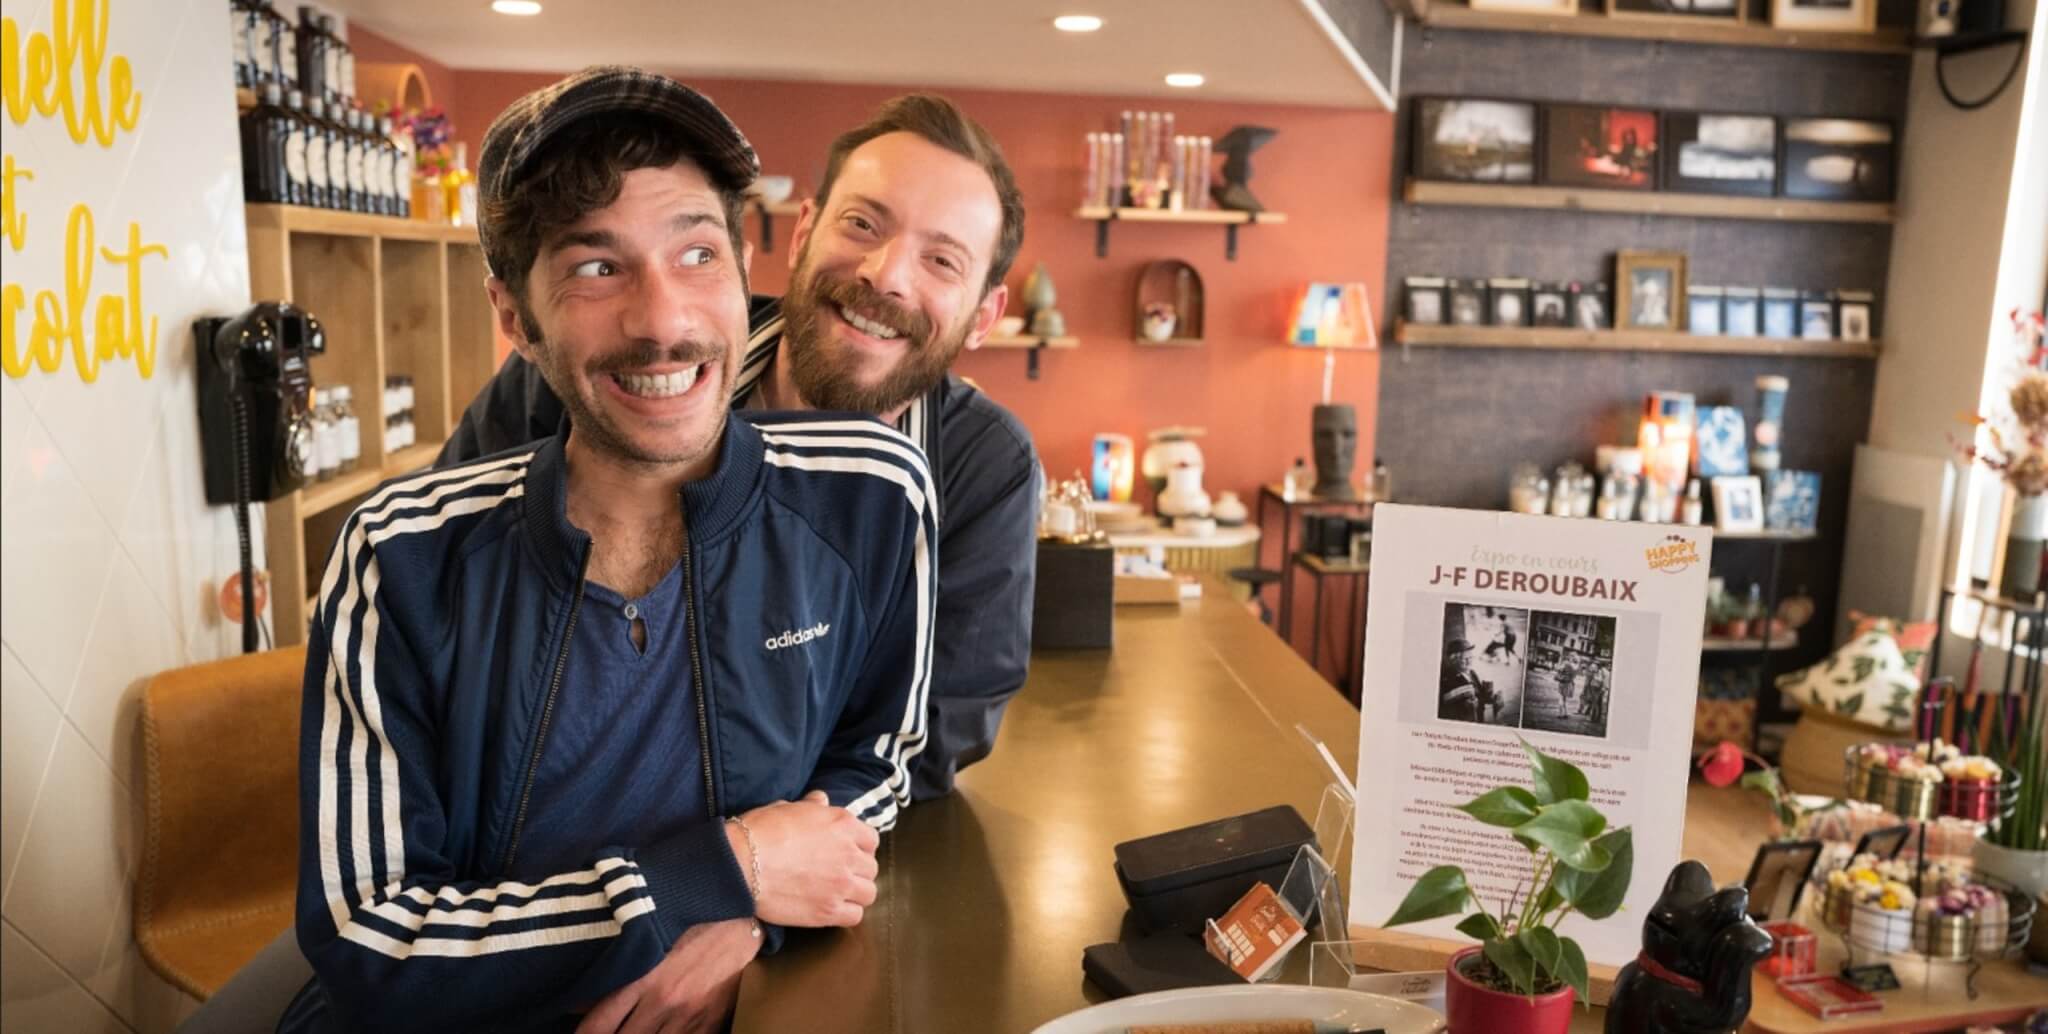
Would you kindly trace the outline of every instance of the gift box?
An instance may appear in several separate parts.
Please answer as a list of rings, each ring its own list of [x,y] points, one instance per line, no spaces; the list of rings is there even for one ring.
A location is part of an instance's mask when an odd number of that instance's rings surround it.
[[[1818,939],[1815,934],[1800,924],[1789,922],[1774,922],[1761,927],[1773,938],[1772,954],[1762,961],[1759,968],[1774,979],[1807,975],[1816,972]]]
[[[1291,806],[1278,806],[1116,844],[1114,869],[1119,884],[1137,917],[1149,931],[1200,932],[1206,920],[1219,917],[1258,882],[1281,887],[1300,847],[1314,843],[1314,832]]]

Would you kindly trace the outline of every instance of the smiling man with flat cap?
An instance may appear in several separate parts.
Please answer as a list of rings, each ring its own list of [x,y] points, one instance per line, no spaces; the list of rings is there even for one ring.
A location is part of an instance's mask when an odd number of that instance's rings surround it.
[[[491,125],[480,156],[480,228],[499,327],[563,400],[571,419],[550,438],[470,463],[387,482],[348,517],[332,552],[310,634],[302,726],[299,942],[316,975],[285,1015],[283,1031],[692,1031],[716,1029],[729,1011],[741,969],[785,926],[853,926],[873,899],[877,836],[909,801],[909,767],[924,739],[936,578],[934,493],[924,457],[909,439],[864,415],[729,413],[729,399],[748,325],[741,194],[759,168],[752,148],[711,101],[666,77],[616,67],[589,69],[518,100]]]

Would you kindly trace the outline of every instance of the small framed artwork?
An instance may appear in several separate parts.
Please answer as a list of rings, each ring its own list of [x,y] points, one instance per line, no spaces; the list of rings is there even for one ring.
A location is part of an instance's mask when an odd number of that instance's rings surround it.
[[[1816,118],[1794,118],[1785,120],[1781,160],[1784,196],[1804,199],[1873,202],[1893,199],[1895,154],[1893,125],[1880,121]]]
[[[1664,116],[1663,143],[1664,165],[1663,189],[1725,195],[1769,197],[1776,192],[1778,165],[1777,119],[1769,116],[1672,112]]]
[[[1745,421],[1742,409],[1731,406],[1699,407],[1695,443],[1695,474],[1700,478],[1739,477],[1749,474]]]
[[[1674,330],[1679,328],[1685,304],[1686,257],[1683,253],[1623,250],[1616,257],[1615,322],[1618,329]]]
[[[1838,293],[1837,302],[1837,327],[1839,339],[1844,341],[1865,342],[1871,340],[1871,316],[1874,299],[1873,292],[1857,290],[1845,290]]]
[[[1694,335],[1717,336],[1723,334],[1723,311],[1724,289],[1720,287],[1704,286],[1688,286],[1686,291],[1687,303],[1687,330]]]
[[[1760,326],[1760,292],[1754,288],[1729,287],[1724,290],[1723,307],[1723,332],[1725,336],[1744,337],[1758,337]]]
[[[1794,915],[1804,888],[1823,849],[1823,843],[1817,840],[1768,842],[1760,846],[1744,883],[1749,893],[1748,910],[1750,916],[1761,922],[1789,920]]]
[[[1487,322],[1486,288],[1482,281],[1455,279],[1448,281],[1447,292],[1451,324],[1462,326],[1482,326]]]
[[[1610,16],[1628,18],[1649,18],[1672,17],[1719,19],[1731,22],[1743,22],[1742,5],[1734,0],[1606,0],[1606,11]]]
[[[1807,471],[1778,470],[1770,474],[1767,496],[1765,525],[1768,529],[1798,532],[1813,532],[1817,527],[1821,479],[1819,472]]]
[[[1771,23],[1775,28],[1858,33],[1875,32],[1877,19],[1876,0],[1771,0]]]
[[[1488,281],[1488,292],[1491,302],[1491,323],[1495,326],[1528,326],[1530,319],[1530,283],[1526,278],[1496,277]]]
[[[1446,295],[1446,280],[1442,277],[1413,276],[1404,279],[1405,315],[1406,322],[1418,324],[1441,324],[1445,322]]]
[[[1605,330],[1612,326],[1609,310],[1609,287],[1603,283],[1585,283],[1573,282],[1567,289],[1571,307],[1571,325],[1582,330]]]
[[[1642,109],[1568,105],[1545,105],[1543,181],[1552,185],[1653,191],[1657,184],[1658,120],[1655,112]]]
[[[1833,340],[1835,336],[1835,307],[1832,295],[1827,292],[1803,292],[1800,298],[1799,319],[1799,337],[1806,340]]]
[[[1898,825],[1866,832],[1857,843],[1852,857],[1869,854],[1881,859],[1893,859],[1910,839],[1914,827],[1906,825]]]
[[[1532,325],[1542,327],[1565,327],[1571,325],[1569,294],[1565,284],[1553,282],[1541,282],[1533,285],[1531,292]]]
[[[1413,172],[1420,179],[1450,181],[1525,184],[1534,183],[1537,124],[1537,106],[1528,102],[1477,99],[1423,98],[1416,102]]]
[[[1740,477],[1721,477],[1712,479],[1712,493],[1715,511],[1715,528],[1722,532],[1752,532],[1762,530],[1764,513],[1761,479],[1755,476]]]
[[[1769,338],[1791,339],[1798,337],[1799,321],[1799,293],[1791,288],[1763,288],[1761,305],[1763,336]]]

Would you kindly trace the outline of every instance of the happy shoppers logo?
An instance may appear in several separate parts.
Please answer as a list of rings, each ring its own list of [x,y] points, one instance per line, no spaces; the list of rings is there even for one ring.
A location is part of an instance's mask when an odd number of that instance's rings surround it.
[[[1696,542],[1676,534],[1671,534],[1646,550],[1646,562],[1652,570],[1668,573],[1679,573],[1700,562]]]

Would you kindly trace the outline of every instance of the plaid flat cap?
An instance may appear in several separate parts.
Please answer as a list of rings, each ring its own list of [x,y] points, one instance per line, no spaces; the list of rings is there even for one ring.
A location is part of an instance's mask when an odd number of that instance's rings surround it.
[[[501,198],[551,139],[568,127],[593,117],[624,112],[644,113],[662,119],[696,145],[696,156],[716,184],[744,190],[758,175],[761,167],[755,150],[731,120],[707,97],[667,76],[625,66],[593,66],[517,99],[498,115],[487,130],[478,163],[477,182],[480,203]],[[479,220],[478,230],[487,256],[491,251],[492,228],[487,220]]]

